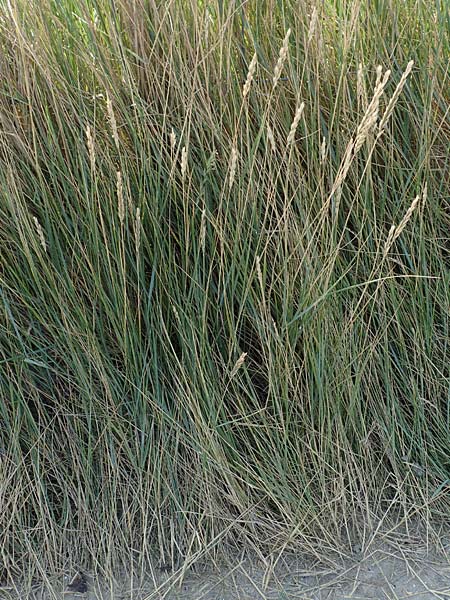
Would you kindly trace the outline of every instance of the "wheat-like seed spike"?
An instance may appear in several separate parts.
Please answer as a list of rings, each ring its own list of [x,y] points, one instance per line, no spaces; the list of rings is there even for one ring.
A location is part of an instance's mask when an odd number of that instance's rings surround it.
[[[393,242],[398,238],[407,224],[417,206],[420,199],[420,195],[417,195],[412,202],[410,206],[402,219],[397,227],[393,236]]]
[[[289,28],[286,34],[281,48],[279,54],[278,60],[274,70],[273,81],[273,88],[274,90],[282,73],[283,66],[288,54],[288,43],[291,32]]]
[[[288,135],[287,142],[287,146],[288,146],[293,143],[298,125],[305,106],[304,102],[303,101],[297,109],[294,118],[294,119],[291,125],[290,131]]]
[[[233,378],[242,366],[245,361],[247,355],[246,351],[240,355],[240,356],[236,362],[231,372],[231,373],[230,377]]]
[[[172,310],[174,314],[177,321],[178,325],[181,325],[181,321],[179,313],[175,305],[170,305],[172,306]]]
[[[257,275],[260,287],[262,292],[264,291],[263,279],[261,267],[260,256],[257,256],[256,259],[256,267]]]
[[[383,79],[381,79],[382,71],[381,67],[377,67],[377,83],[375,87],[373,97],[366,110],[357,129],[355,139],[350,141],[346,149],[345,153],[328,198],[328,203],[335,193],[336,206],[338,205],[341,192],[340,188],[347,175],[348,171],[353,160],[367,138],[369,134],[376,124],[378,116],[380,99],[390,75],[390,69],[385,72]]]
[[[268,123],[267,125],[267,136],[269,141],[271,145],[272,151],[275,152],[276,150],[276,145],[274,136],[273,131],[270,125]]]
[[[181,173],[183,178],[185,177],[187,170],[187,159],[188,153],[187,148],[185,145],[182,149],[181,158]]]
[[[318,14],[317,7],[314,7],[313,12],[311,18],[308,34],[308,44],[310,43],[313,37],[316,27]]]
[[[108,116],[110,123],[113,139],[117,150],[119,150],[119,139],[117,125],[113,108],[111,100],[107,94],[107,108]]]
[[[358,67],[357,76],[357,96],[359,104],[361,107],[363,105],[364,97],[365,97],[364,76],[363,67],[362,63],[359,63]]]
[[[351,139],[348,144],[345,151],[344,156],[332,187],[329,197],[329,200],[335,194],[340,187],[345,178],[347,174],[353,158],[354,141],[355,140]]]
[[[381,80],[382,70],[382,66],[380,65],[379,64],[376,68],[376,79],[375,88],[376,90]]]
[[[388,234],[384,247],[383,255],[386,256],[394,242],[400,235],[406,226],[416,208],[418,204],[420,199],[420,195],[417,195],[414,199],[411,204],[398,226],[392,225]]]
[[[325,135],[322,140],[322,142],[320,152],[320,160],[321,164],[323,164],[325,160],[326,156],[326,140]]]
[[[380,99],[390,75],[390,69],[385,72],[383,79],[381,79],[382,71],[381,65],[377,69],[377,81],[372,99],[365,112],[357,129],[356,135],[354,140],[352,139],[347,146],[345,153],[331,190],[328,200],[329,202],[335,193],[338,201],[340,194],[340,188],[346,177],[352,161],[362,146],[370,132],[374,128],[378,116]]]
[[[33,217],[33,219],[37,232],[40,244],[45,252],[47,251],[47,246],[42,226],[41,225],[37,218],[38,217]]]
[[[396,229],[395,225],[392,225],[389,231],[386,241],[384,245],[383,254],[383,256],[386,256],[389,251],[393,241],[393,237]]]
[[[237,147],[233,146],[231,152],[230,172],[229,175],[229,186],[230,190],[233,185],[235,177],[237,165],[238,155]]]
[[[95,169],[95,148],[91,130],[89,124],[87,124],[86,129],[86,135],[88,151],[90,159],[91,170],[94,171]]]
[[[175,151],[176,143],[176,135],[174,129],[172,128],[170,135],[171,149],[173,153]]]
[[[203,209],[201,217],[200,234],[200,248],[201,248],[203,252],[205,247],[206,231],[206,209]]]
[[[375,88],[373,97],[358,127],[356,135],[354,151],[354,155],[359,151],[369,134],[373,129],[375,127],[379,112],[379,103],[385,87],[390,75],[390,70],[387,70],[384,75],[383,79]]]
[[[272,325],[275,332],[277,338],[279,338],[279,332],[276,324],[273,318],[274,317],[271,317]]]
[[[427,201],[428,195],[428,189],[427,182],[425,182],[422,193],[422,205],[424,206]]]
[[[412,69],[414,64],[414,60],[410,60],[408,64],[388,104],[380,121],[379,125],[379,129],[380,133],[385,127],[394,109],[396,103],[401,92]]]
[[[125,209],[123,191],[123,184],[121,171],[117,171],[117,177],[116,188],[117,192],[118,210],[118,214],[120,223],[123,224],[125,216]]]
[[[255,52],[250,63],[245,83],[243,89],[243,98],[245,99],[248,94],[250,90],[251,84],[252,83],[256,68],[257,62],[257,55]]]
[[[138,206],[136,209],[135,230],[135,244],[136,254],[138,257],[139,253],[140,246],[141,232],[141,214],[140,209]]]

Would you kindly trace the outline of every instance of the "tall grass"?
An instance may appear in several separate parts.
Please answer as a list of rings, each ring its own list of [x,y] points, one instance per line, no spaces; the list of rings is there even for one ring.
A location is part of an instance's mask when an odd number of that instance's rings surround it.
[[[449,11],[445,0],[294,2],[220,0],[209,2],[102,0],[1,2],[0,163],[0,560],[11,573],[31,564],[56,571],[70,560],[103,568],[122,560],[144,566],[155,556],[169,563],[195,559],[207,552],[252,548],[265,554],[300,548],[325,555],[340,548],[355,532],[366,544],[375,530],[416,517],[425,524],[448,515],[450,478],[449,319],[450,77]]]

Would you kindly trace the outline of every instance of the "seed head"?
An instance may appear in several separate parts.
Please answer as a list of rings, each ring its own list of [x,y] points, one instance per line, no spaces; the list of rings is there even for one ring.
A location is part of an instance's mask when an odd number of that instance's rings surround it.
[[[230,190],[233,185],[235,177],[237,165],[238,156],[238,152],[236,146],[233,146],[231,152],[230,170],[229,177],[229,184]]]
[[[410,60],[408,64],[389,102],[381,119],[378,127],[380,132],[385,128],[388,121],[394,109],[395,105],[402,90],[411,71],[414,64],[414,60]]]
[[[118,209],[118,214],[120,223],[123,224],[125,216],[125,210],[123,192],[123,183],[122,178],[121,171],[117,171],[117,178],[116,187],[117,191]]]
[[[176,144],[176,135],[174,129],[172,128],[170,136],[171,148],[172,152],[176,151],[175,150]]]
[[[47,251],[47,246],[42,226],[41,225],[37,218],[38,217],[33,217],[33,219],[37,233],[40,244],[45,252]]]
[[[91,170],[94,171],[95,167],[95,151],[94,142],[89,124],[87,124],[86,129],[86,134],[87,146],[90,159]]]
[[[322,142],[320,152],[320,161],[322,164],[325,160],[326,154],[326,140],[325,135],[322,140]]]
[[[288,135],[287,142],[287,146],[291,145],[294,141],[296,132],[302,113],[303,113],[305,105],[303,101],[297,109],[291,126],[290,131]]]
[[[276,150],[276,145],[274,136],[273,131],[270,125],[268,123],[267,126],[267,137],[271,145],[272,151],[275,152]]]
[[[182,149],[181,158],[181,174],[183,178],[185,177],[187,170],[187,157],[188,153],[185,145]]]
[[[140,255],[139,254],[140,245],[141,233],[141,217],[140,208],[138,207],[136,208],[135,229],[135,244],[136,256]]]
[[[314,35],[314,34],[316,27],[318,14],[317,7],[314,7],[314,9],[311,18],[308,34],[308,44],[310,43]]]
[[[273,89],[275,89],[281,75],[282,70],[286,59],[288,54],[288,43],[291,32],[289,28],[286,34],[281,48],[279,54],[278,60],[274,70],[273,81]]]
[[[384,246],[383,255],[386,256],[394,242],[400,235],[410,219],[418,204],[420,199],[420,195],[417,195],[414,199],[411,204],[398,226],[392,225],[389,232]]]
[[[230,377],[233,378],[242,366],[245,361],[247,354],[247,353],[243,352],[240,356],[236,362],[231,372],[231,373]]]
[[[256,52],[253,56],[252,60],[250,63],[247,75],[246,81],[243,88],[243,98],[245,99],[249,92],[256,68],[257,62],[257,55]]]
[[[112,136],[117,150],[119,150],[119,139],[117,125],[115,116],[111,100],[107,94],[107,111],[110,124],[111,128]]]

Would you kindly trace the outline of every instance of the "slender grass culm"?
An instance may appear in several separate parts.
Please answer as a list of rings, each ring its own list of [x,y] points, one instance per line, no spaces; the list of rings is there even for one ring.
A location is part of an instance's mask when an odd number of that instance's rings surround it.
[[[11,0],[0,3],[0,580],[48,581],[63,570],[92,570],[109,576],[119,567],[144,574],[156,563],[185,570],[197,562],[254,553],[273,566],[283,553],[301,551],[329,564],[347,552],[354,535],[365,541],[416,525],[432,542],[449,516],[450,248],[450,103],[448,6],[441,0],[431,2],[219,1],[128,2],[124,0]]]

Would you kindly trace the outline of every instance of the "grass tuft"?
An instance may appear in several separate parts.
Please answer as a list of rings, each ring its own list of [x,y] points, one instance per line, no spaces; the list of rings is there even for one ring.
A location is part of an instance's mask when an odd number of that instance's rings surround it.
[[[311,2],[165,2],[13,0],[0,3],[0,532],[0,572],[55,572],[72,564],[106,571],[119,563],[145,568],[156,555],[165,564],[190,564],[204,556],[253,549],[262,556],[300,549],[319,555],[338,552],[355,536],[367,541],[375,533],[416,520],[428,526],[449,514],[450,447],[449,94],[450,21],[446,1]]]

